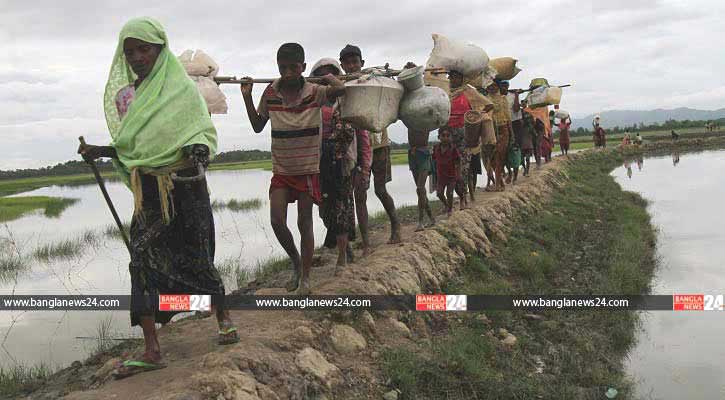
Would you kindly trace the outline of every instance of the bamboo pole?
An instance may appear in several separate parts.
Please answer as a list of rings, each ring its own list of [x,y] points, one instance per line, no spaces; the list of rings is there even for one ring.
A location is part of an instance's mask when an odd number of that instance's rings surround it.
[[[273,83],[277,78],[253,78],[249,79],[239,78],[235,76],[218,76],[213,79],[218,84],[232,84],[255,83]],[[357,79],[365,75],[360,73],[355,73],[355,74],[335,76],[336,78],[342,81],[349,81]],[[404,70],[392,70],[388,69],[382,71],[381,76],[392,77],[399,75]],[[434,74],[445,74],[449,72],[442,68],[430,68],[425,70],[425,72],[430,72]],[[319,77],[305,77],[305,80],[315,83],[323,82],[323,78]]]

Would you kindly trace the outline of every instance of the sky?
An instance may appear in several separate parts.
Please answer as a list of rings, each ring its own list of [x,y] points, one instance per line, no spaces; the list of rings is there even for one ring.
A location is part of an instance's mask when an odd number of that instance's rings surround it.
[[[564,92],[561,106],[576,118],[605,110],[689,107],[704,109],[720,109],[725,103],[725,59],[720,43],[725,36],[725,25],[720,21],[725,9],[723,0],[631,0],[441,1],[415,0],[348,2],[255,1],[129,1],[117,2],[81,0],[55,1],[22,1],[0,0],[0,45],[5,55],[0,64],[0,136],[3,152],[0,169],[35,168],[76,158],[77,138],[83,134],[89,144],[106,144],[110,141],[102,107],[103,91],[121,27],[130,17],[153,16],[165,26],[171,50],[177,55],[187,49],[202,49],[220,64],[220,75],[277,77],[275,53],[283,42],[297,41],[305,47],[309,67],[321,57],[335,57],[348,42],[360,46],[367,66],[386,64],[400,69],[408,60],[424,65],[433,46],[431,34],[435,33],[483,47],[490,57],[513,56],[523,70],[512,82],[512,87],[527,87],[531,78],[545,77],[553,84],[572,84]],[[219,151],[242,149],[270,149],[269,125],[260,135],[252,132],[237,86],[226,85],[222,87],[228,99],[230,113],[213,117],[219,136]],[[406,141],[405,128],[399,121],[390,128],[393,141]],[[263,87],[257,84],[254,93],[255,103]]]

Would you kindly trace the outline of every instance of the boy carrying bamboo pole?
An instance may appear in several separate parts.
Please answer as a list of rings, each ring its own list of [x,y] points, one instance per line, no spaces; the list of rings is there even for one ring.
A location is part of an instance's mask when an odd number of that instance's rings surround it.
[[[312,205],[321,202],[319,178],[321,105],[343,94],[345,89],[343,83],[330,74],[323,76],[327,87],[305,81],[302,75],[306,68],[304,49],[298,43],[285,43],[277,51],[277,61],[280,78],[267,86],[256,109],[251,95],[253,83],[242,83],[240,87],[250,122],[256,134],[261,132],[269,119],[271,123],[273,175],[269,189],[271,225],[278,240],[290,258],[294,270],[293,278],[286,288],[291,291],[296,289],[299,295],[309,294],[310,288],[309,278],[314,248]],[[297,202],[298,214],[297,224],[301,237],[301,257],[294,243],[292,235],[286,224],[288,204]]]

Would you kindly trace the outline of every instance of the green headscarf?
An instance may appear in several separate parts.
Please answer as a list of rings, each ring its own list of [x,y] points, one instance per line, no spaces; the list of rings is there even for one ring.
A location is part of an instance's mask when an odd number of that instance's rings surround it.
[[[118,171],[128,184],[130,171],[137,167],[154,168],[172,165],[184,157],[182,147],[194,144],[203,144],[209,147],[211,157],[216,153],[217,144],[216,131],[209,116],[206,104],[193,81],[189,78],[179,61],[170,51],[167,36],[159,22],[149,17],[143,17],[129,20],[120,32],[118,43],[104,95],[104,108],[109,131],[113,140],[111,144],[116,150],[119,162],[115,163]],[[124,41],[128,38],[135,38],[149,43],[164,45],[151,72],[136,89],[134,99],[122,121],[116,108],[115,99],[119,90],[134,83],[137,77],[128,64],[123,49]]]

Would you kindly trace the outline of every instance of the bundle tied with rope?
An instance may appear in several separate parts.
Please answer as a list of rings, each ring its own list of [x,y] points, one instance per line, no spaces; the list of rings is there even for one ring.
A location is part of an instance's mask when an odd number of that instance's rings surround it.
[[[475,135],[477,131],[481,138],[481,145],[496,145],[496,139],[495,130],[493,125],[493,121],[487,112],[475,110],[469,110],[464,115],[464,119],[466,136],[469,136],[469,131],[471,135]]]

